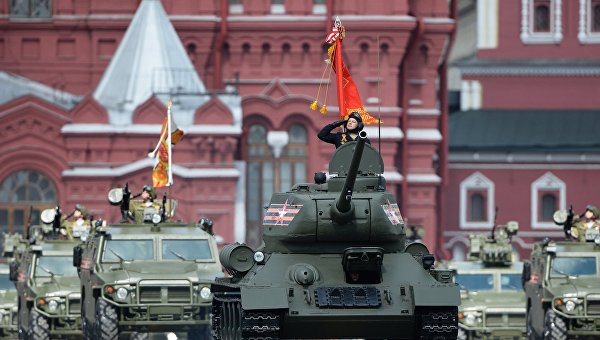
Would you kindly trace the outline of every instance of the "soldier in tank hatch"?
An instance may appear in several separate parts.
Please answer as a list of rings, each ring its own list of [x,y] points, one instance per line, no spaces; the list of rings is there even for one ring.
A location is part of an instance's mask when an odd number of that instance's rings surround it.
[[[347,120],[340,120],[324,126],[318,134],[318,138],[325,142],[334,144],[337,148],[348,142],[357,141],[359,132],[365,128],[361,117],[358,112],[351,112]],[[343,125],[347,132],[342,132],[332,133],[331,131],[337,127],[341,126]],[[366,143],[370,144],[368,137]]]
[[[588,230],[595,229],[600,232],[600,210],[596,207],[592,205],[588,205],[584,213],[574,218],[573,225],[571,229],[571,235],[573,238],[582,242],[586,242],[586,233]]]

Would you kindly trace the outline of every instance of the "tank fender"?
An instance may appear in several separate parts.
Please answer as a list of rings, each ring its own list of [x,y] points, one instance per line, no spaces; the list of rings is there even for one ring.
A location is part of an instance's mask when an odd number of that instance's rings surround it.
[[[242,307],[244,310],[271,309],[288,309],[289,306],[286,288],[280,287],[247,287],[241,286],[241,295]]]
[[[461,304],[460,291],[456,288],[455,284],[438,284],[440,285],[412,286],[415,306],[457,306]]]

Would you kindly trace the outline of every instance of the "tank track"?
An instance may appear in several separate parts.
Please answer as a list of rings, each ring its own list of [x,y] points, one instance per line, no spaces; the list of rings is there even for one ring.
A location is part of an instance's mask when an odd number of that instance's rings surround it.
[[[280,338],[280,328],[281,314],[279,313],[264,311],[244,311],[241,306],[241,298],[239,294],[233,294],[215,293],[213,300],[212,332],[214,340],[237,340],[241,339],[260,340],[276,340]]]
[[[445,308],[441,307],[435,308],[422,308],[417,311],[420,318],[420,339],[456,339],[458,334],[458,307],[449,307]]]

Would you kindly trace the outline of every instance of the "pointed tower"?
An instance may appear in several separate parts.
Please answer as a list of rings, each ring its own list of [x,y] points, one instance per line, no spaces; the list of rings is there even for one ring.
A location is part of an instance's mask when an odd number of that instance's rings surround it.
[[[132,118],[132,112],[154,94],[166,105],[169,96],[174,97],[181,93],[195,94],[194,98],[186,98],[185,103],[176,101],[179,106],[180,117],[175,116],[179,123],[188,125],[191,121],[191,117],[186,117],[182,110],[189,113],[207,102],[209,98],[206,94],[206,89],[195,70],[176,32],[159,0],[143,0],[133,18],[118,48],[93,95],[94,99],[106,108],[109,114],[109,121],[111,125],[129,125],[133,123]],[[173,112],[178,112],[176,106]]]

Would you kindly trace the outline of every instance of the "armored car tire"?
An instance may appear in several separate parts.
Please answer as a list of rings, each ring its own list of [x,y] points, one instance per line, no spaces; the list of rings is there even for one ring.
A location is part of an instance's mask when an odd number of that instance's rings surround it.
[[[30,313],[29,322],[30,322],[28,334],[28,338],[31,340],[50,340],[50,334],[48,320],[37,312],[35,309],[32,309]]]
[[[119,335],[118,328],[118,315],[115,308],[105,301],[101,299],[97,299],[96,304],[95,331],[96,339],[107,340],[117,340]]]
[[[567,340],[567,327],[564,319],[557,315],[552,309],[548,309],[545,313],[544,322],[544,340]]]

